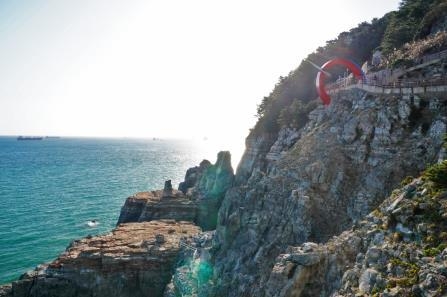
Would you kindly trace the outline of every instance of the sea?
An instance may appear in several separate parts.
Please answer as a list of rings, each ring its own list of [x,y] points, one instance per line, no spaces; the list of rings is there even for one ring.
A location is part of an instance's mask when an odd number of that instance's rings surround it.
[[[238,140],[224,144],[203,139],[195,140],[108,138],[45,138],[41,140],[18,141],[15,137],[0,137],[0,284],[8,283],[39,264],[49,262],[58,256],[72,240],[90,235],[106,233],[115,227],[121,208],[127,197],[137,192],[163,188],[165,180],[171,179],[174,186],[183,180],[186,170],[199,164],[205,158],[215,163],[218,150],[231,150],[233,169],[239,160],[243,150],[243,140]],[[94,220],[99,223],[91,228],[88,222]]]

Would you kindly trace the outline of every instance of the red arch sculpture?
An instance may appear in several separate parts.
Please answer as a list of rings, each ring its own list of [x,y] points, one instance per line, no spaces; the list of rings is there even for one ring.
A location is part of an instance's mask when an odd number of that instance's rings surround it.
[[[347,68],[353,73],[356,78],[360,80],[364,80],[365,76],[363,72],[359,66],[353,62],[347,59],[339,58],[334,58],[323,65],[317,75],[316,80],[316,85],[317,91],[324,105],[329,105],[331,101],[329,94],[325,91],[325,81],[328,76],[326,70],[336,65],[341,65]]]

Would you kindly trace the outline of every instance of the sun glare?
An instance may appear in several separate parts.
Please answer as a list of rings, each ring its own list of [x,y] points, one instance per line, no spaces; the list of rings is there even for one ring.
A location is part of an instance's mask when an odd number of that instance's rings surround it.
[[[245,137],[255,122],[256,106],[264,96],[268,95],[279,78],[295,68],[305,56],[327,40],[362,21],[377,16],[397,7],[397,1],[380,1],[380,5],[373,5],[368,1],[322,1],[314,2],[280,1],[237,1],[216,2],[194,0],[190,1],[86,1],[66,2],[52,1],[42,2],[36,7],[7,6],[9,17],[0,20],[0,33],[3,55],[0,61],[0,134],[8,134],[165,137],[189,138],[202,136],[225,138]]]

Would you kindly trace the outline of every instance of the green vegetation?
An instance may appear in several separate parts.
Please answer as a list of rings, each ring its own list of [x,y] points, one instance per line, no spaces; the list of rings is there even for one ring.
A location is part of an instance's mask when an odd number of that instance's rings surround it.
[[[435,189],[440,189],[438,190],[447,189],[447,159],[442,162],[437,164],[435,164],[428,168],[427,169],[423,174],[423,178],[426,180],[431,181],[433,184]]]
[[[317,107],[316,101],[311,101],[307,103],[303,103],[303,101],[298,100],[294,100],[291,105],[287,108],[282,109],[279,116],[278,123],[281,127],[287,126],[299,129],[305,125],[308,120],[308,113]]]
[[[348,58],[360,65],[371,59],[372,55],[376,50],[381,49],[386,55],[394,53],[394,48],[398,49],[406,43],[425,38],[430,34],[434,24],[447,14],[447,0],[402,0],[398,11],[391,12],[380,18],[376,18],[369,22],[360,23],[357,27],[342,33],[335,39],[327,41],[325,45],[308,55],[306,59],[320,65],[334,57]],[[265,133],[276,133],[283,127],[291,127],[300,128],[305,125],[308,120],[307,114],[319,103],[308,104],[317,98],[317,93],[315,87],[315,78],[318,70],[305,60],[300,65],[286,76],[281,77],[270,94],[263,98],[257,109],[257,115],[258,121],[250,133],[255,136]],[[407,63],[408,57],[404,55],[395,55],[392,64]],[[333,77],[330,79],[335,80],[346,71],[341,67],[332,71]]]
[[[389,281],[388,286],[389,287],[394,287],[398,285],[402,287],[409,287],[417,283],[418,281],[418,275],[420,268],[419,266],[418,266],[414,263],[404,261],[398,258],[393,258],[389,261],[395,266],[399,266],[405,269],[405,276],[401,278],[396,278]]]
[[[446,0],[402,0],[398,11],[391,13],[389,23],[384,34],[381,46],[385,53],[390,53],[395,49],[399,48],[408,42],[425,37],[429,34],[432,26],[437,20],[445,14],[445,10]]]
[[[405,177],[401,182],[401,186],[404,186],[412,182],[414,178],[415,177],[409,176]]]
[[[423,250],[424,256],[432,257],[436,256],[442,252],[447,246],[447,244],[446,243],[442,243],[435,247],[427,247]]]

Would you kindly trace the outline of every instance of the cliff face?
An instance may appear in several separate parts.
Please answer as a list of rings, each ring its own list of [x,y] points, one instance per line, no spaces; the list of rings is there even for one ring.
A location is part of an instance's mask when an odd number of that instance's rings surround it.
[[[291,247],[277,258],[266,287],[268,296],[363,296],[367,295],[382,296],[447,296],[447,276],[445,262],[447,258],[447,235],[444,231],[447,223],[447,190],[433,190],[433,184],[419,178],[402,188],[396,190],[373,212],[357,223],[351,230],[333,238],[324,244],[306,243],[298,247]]]
[[[188,244],[193,236],[200,232],[199,228],[187,222],[176,222],[171,219],[151,222],[122,224],[110,233],[105,235],[90,237],[74,241],[63,254],[50,264],[38,267],[35,271],[25,274],[19,281],[13,282],[11,287],[5,288],[2,296],[20,297],[61,296],[85,297],[90,296],[119,296],[123,297],[128,296],[161,296],[166,285],[169,281],[181,244]]]
[[[248,140],[246,153],[241,161],[236,178],[238,186],[228,190],[219,213],[219,219],[213,243],[215,296],[270,296],[267,285],[277,256],[291,246],[308,241],[325,242],[332,236],[340,233],[365,216],[382,202],[384,198],[405,176],[418,174],[426,165],[437,161],[440,155],[443,136],[446,132],[447,114],[445,98],[433,96],[426,97],[408,96],[372,96],[357,90],[339,92],[328,108],[320,107],[310,113],[310,120],[305,127],[298,131],[289,129],[281,131],[272,142],[272,135]],[[347,245],[348,253],[354,254],[353,245]]]
[[[204,231],[213,230],[216,228],[218,212],[226,192],[233,185],[234,175],[231,165],[231,156],[229,152],[219,152],[216,163],[206,168],[197,182],[191,190],[193,200],[197,202],[198,206],[197,223]],[[186,181],[188,176],[184,177]]]

